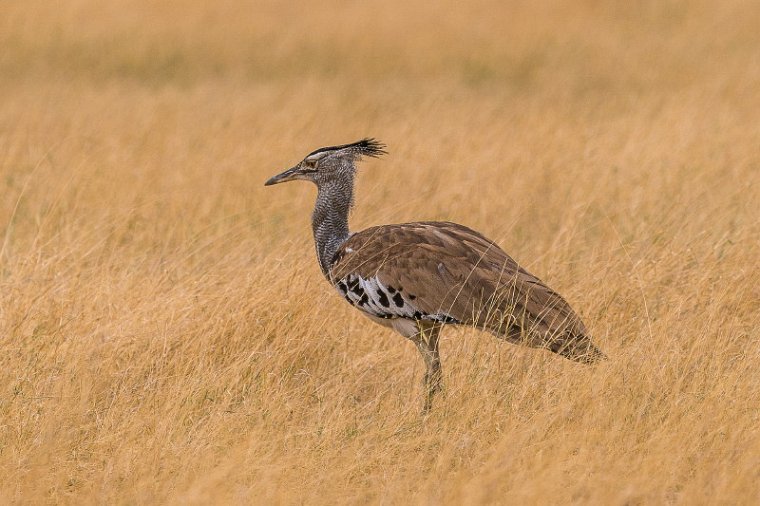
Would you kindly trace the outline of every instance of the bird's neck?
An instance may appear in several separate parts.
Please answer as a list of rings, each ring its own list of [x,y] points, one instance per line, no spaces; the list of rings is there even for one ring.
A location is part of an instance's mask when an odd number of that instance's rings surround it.
[[[312,225],[317,255],[322,272],[327,275],[332,260],[338,249],[349,236],[348,218],[353,202],[353,177],[332,181],[319,186],[316,203],[312,217]]]

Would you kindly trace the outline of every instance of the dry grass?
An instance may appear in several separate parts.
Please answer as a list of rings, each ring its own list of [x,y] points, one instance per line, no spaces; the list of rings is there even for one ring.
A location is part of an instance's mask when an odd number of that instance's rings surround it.
[[[760,38],[757,2],[446,2],[434,8],[411,2],[336,2],[313,7],[270,3],[75,1],[56,4],[29,0],[0,6],[0,502],[97,504],[193,503],[750,504],[760,500]],[[315,192],[302,183],[264,189],[263,181],[316,146],[353,140],[373,135],[389,144],[390,156],[363,164],[353,226],[419,219],[451,219],[481,230],[571,300],[612,360],[596,368],[583,367],[539,351],[516,348],[470,330],[448,330],[442,342],[446,390],[430,418],[420,419],[422,363],[411,344],[364,319],[335,295],[317,270],[307,221]]]

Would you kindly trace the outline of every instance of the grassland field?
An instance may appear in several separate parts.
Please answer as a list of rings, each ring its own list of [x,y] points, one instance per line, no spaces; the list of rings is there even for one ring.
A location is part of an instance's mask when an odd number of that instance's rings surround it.
[[[335,0],[319,2],[25,0],[0,3],[0,504],[459,504],[749,505],[760,503],[760,6],[752,1],[509,1],[435,2]],[[349,142],[368,135],[386,142],[389,156],[361,163],[352,227],[438,218],[463,223],[484,233],[568,299],[611,360],[588,368],[544,352],[512,346],[472,329],[447,329],[441,342],[446,388],[429,417],[421,417],[423,364],[412,343],[360,316],[325,283],[314,256],[309,219],[316,191],[304,182],[264,189],[263,182],[319,146]]]

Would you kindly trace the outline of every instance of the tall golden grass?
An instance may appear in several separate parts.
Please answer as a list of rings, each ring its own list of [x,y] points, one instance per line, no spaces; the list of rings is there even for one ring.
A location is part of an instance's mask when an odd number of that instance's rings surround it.
[[[335,2],[321,3],[72,0],[63,4],[29,0],[0,7],[0,502],[93,504],[334,503],[433,504],[756,504],[760,498],[760,39],[760,6],[751,1],[542,2]],[[586,368],[541,351],[517,348],[470,329],[447,329],[441,342],[446,389],[429,417],[420,417],[422,362],[411,343],[359,316],[323,281],[314,257],[308,221],[315,190],[302,183],[264,189],[263,181],[318,146],[356,140],[370,134],[388,143],[390,156],[361,164],[353,227],[426,219],[457,220],[485,233],[571,301],[611,360]]]

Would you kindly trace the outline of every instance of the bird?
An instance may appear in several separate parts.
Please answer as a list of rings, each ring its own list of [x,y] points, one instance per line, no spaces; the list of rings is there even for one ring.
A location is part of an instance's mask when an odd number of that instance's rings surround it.
[[[576,362],[591,364],[607,358],[593,343],[583,322],[564,298],[522,267],[493,241],[466,226],[451,222],[425,221],[375,226],[356,232],[349,230],[349,215],[353,207],[357,163],[366,157],[377,158],[387,154],[386,145],[373,138],[364,138],[356,142],[316,149],[291,168],[266,180],[265,186],[296,180],[310,181],[316,185],[317,195],[312,217],[312,229],[318,264],[325,278],[349,304],[378,324],[391,328],[414,343],[427,367],[423,378],[424,398],[423,413],[430,413],[435,395],[443,388],[439,340],[442,328],[450,325],[475,327],[508,342],[545,349]]]

